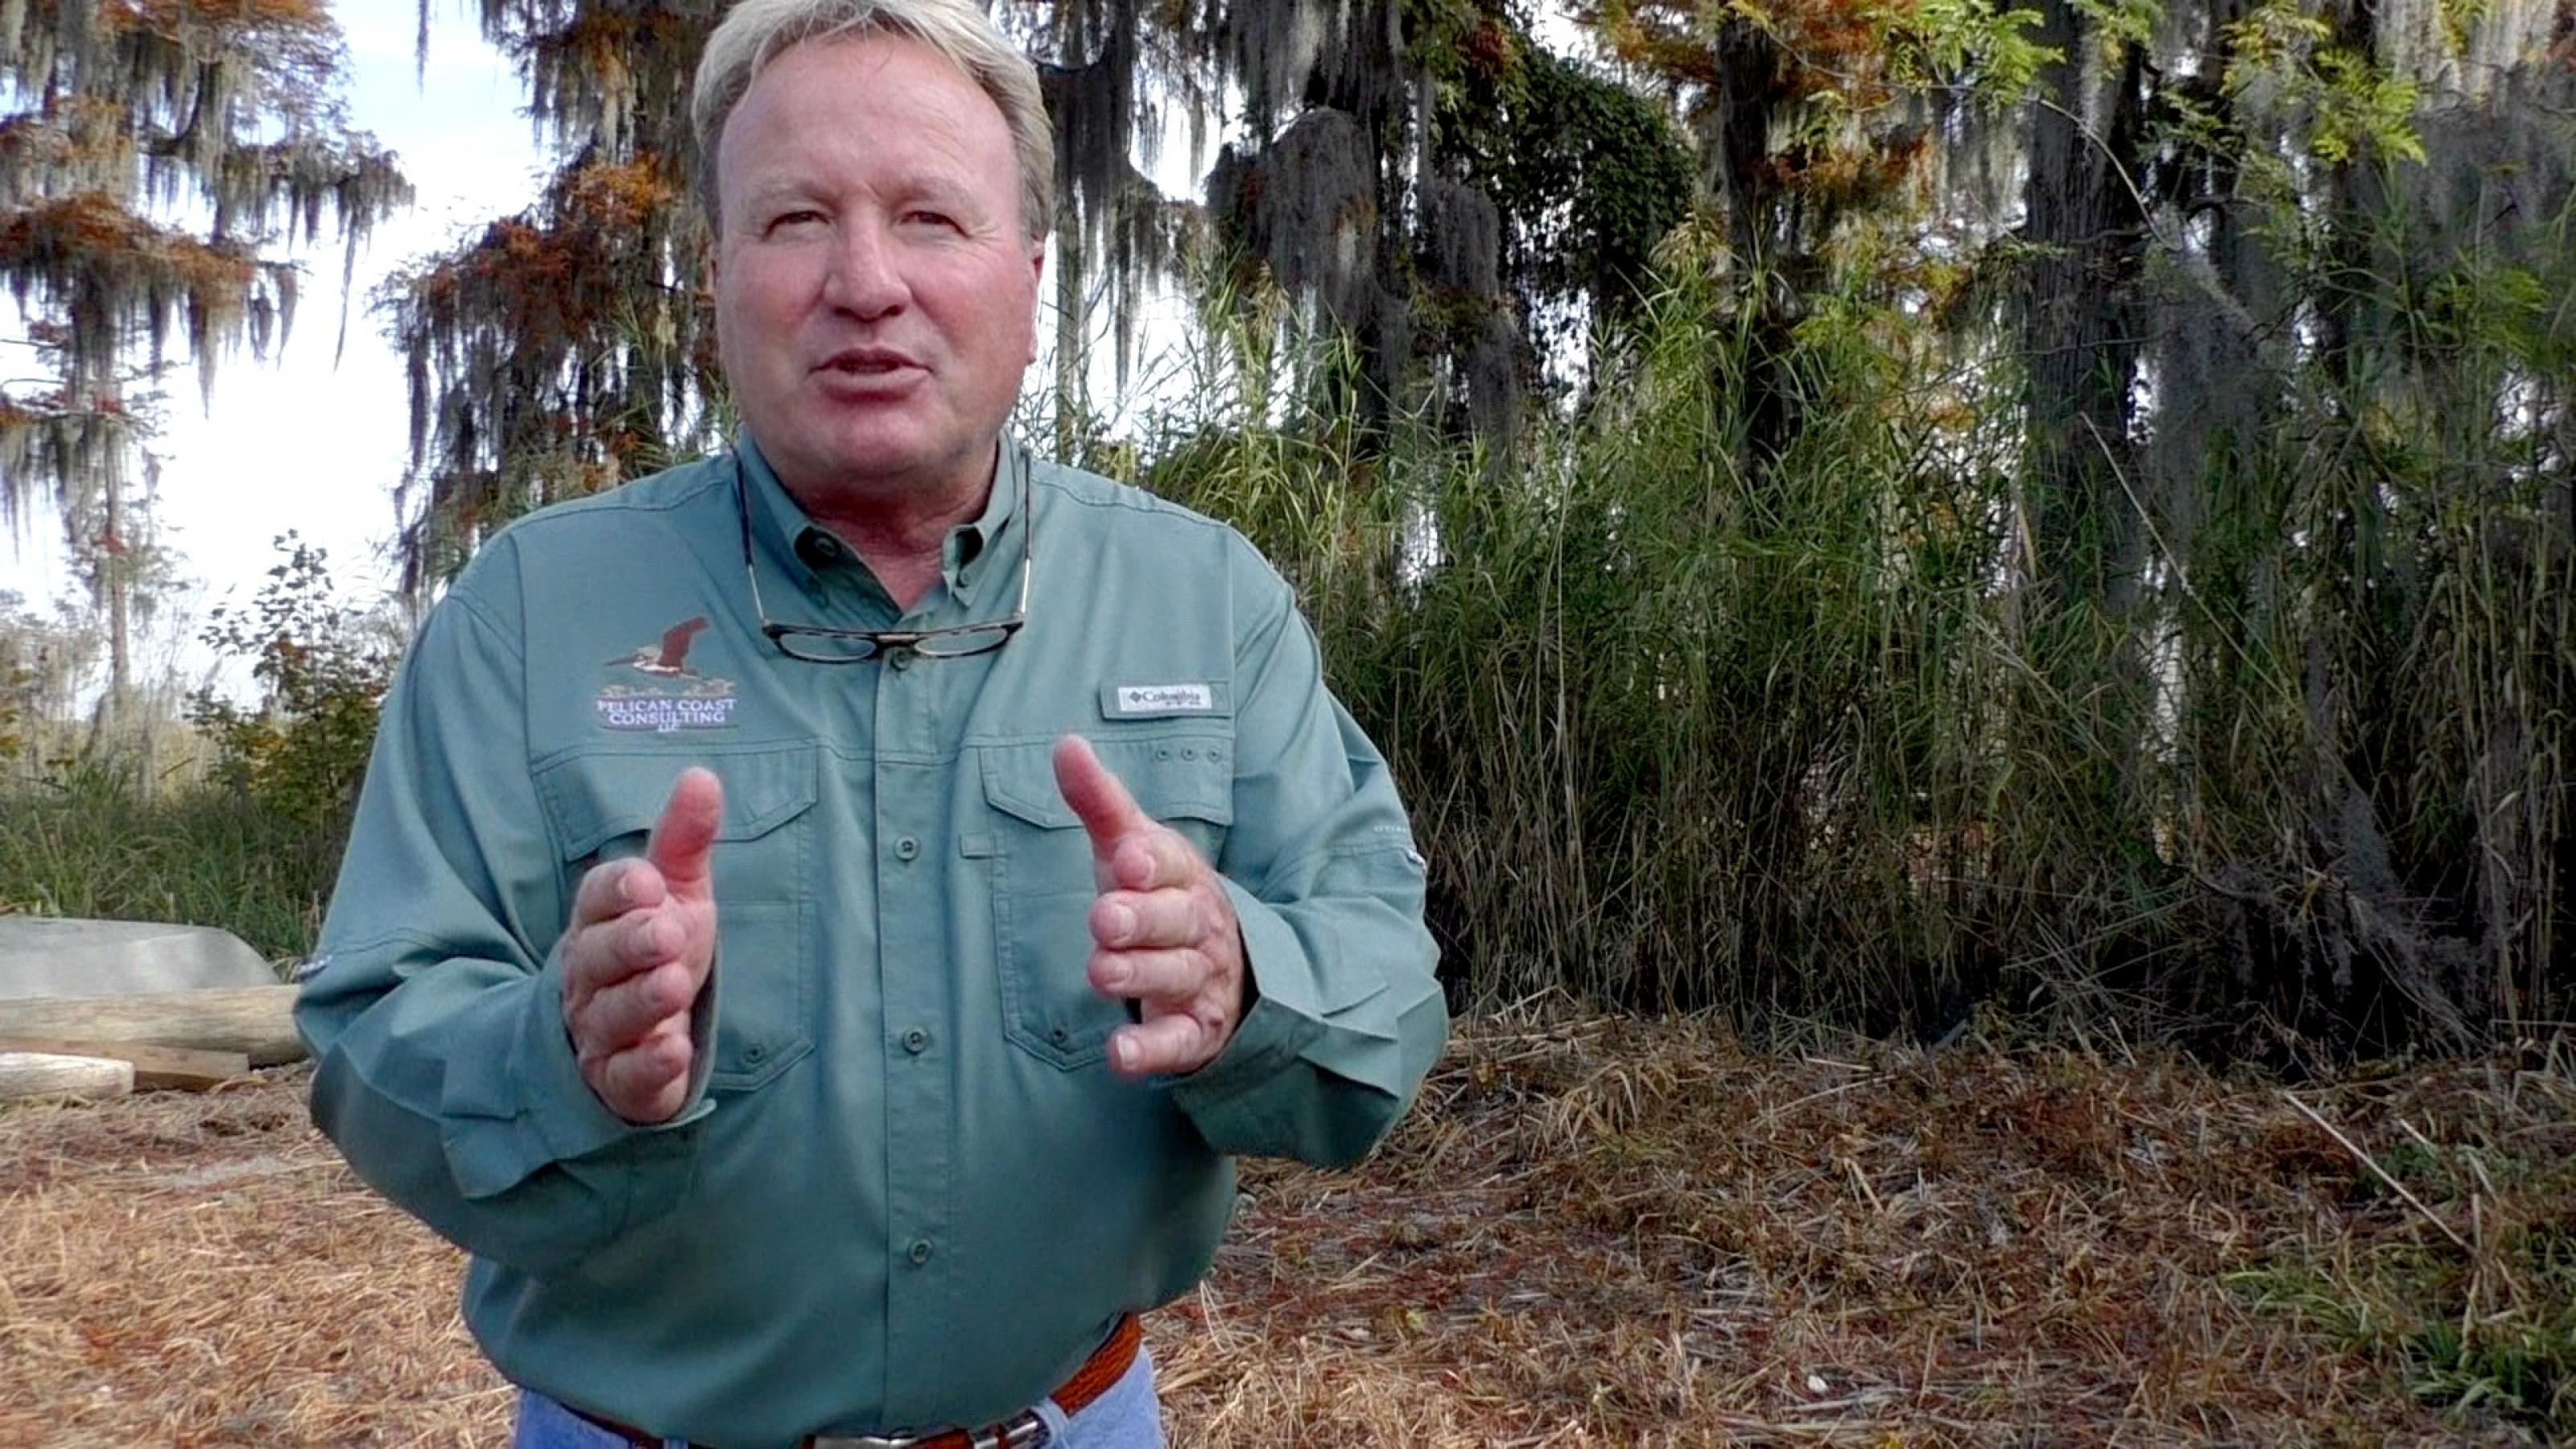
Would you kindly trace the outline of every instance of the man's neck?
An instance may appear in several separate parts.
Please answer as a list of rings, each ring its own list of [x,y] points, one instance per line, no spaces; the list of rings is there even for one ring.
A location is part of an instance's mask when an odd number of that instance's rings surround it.
[[[885,493],[848,487],[803,488],[782,478],[782,485],[814,522],[850,546],[902,611],[909,611],[941,577],[949,533],[983,515],[998,477],[998,443],[981,471],[949,485],[901,486]]]

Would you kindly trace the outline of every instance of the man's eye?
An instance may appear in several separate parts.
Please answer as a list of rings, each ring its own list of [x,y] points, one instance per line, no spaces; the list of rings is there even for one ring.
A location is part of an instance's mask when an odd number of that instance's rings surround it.
[[[824,218],[820,212],[812,209],[802,209],[779,214],[770,221],[767,229],[774,231],[785,228],[820,223]]]
[[[941,227],[953,230],[960,229],[959,224],[952,216],[939,211],[924,209],[915,209],[907,214],[907,219],[914,224]]]

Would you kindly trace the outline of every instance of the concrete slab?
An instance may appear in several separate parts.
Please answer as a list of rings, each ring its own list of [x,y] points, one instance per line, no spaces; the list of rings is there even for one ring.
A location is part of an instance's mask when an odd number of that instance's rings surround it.
[[[0,999],[47,997],[106,997],[189,990],[277,984],[279,977],[262,956],[238,938],[220,929],[176,924],[0,915]]]

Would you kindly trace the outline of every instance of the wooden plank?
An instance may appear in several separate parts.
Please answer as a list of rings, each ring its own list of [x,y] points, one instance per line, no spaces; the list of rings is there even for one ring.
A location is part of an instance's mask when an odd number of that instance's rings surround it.
[[[246,1052],[212,1051],[129,1042],[33,1037],[0,1037],[0,1052],[39,1053],[123,1060],[133,1065],[135,1090],[204,1090],[247,1074],[251,1070]]]
[[[304,1059],[305,1050],[293,1027],[291,1013],[297,988],[289,984],[94,998],[51,997],[0,999],[0,1037],[123,1042],[245,1054],[251,1066],[271,1066]]]
[[[94,1100],[124,1096],[133,1090],[134,1070],[132,1064],[120,1060],[36,1053],[0,1052],[0,1100],[48,1097],[69,1097]]]

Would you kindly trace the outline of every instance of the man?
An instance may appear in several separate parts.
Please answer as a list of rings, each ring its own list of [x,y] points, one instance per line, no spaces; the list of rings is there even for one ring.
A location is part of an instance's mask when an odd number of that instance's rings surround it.
[[[1380,756],[1321,687],[1316,649],[1283,584],[1234,532],[1134,491],[1032,458],[1000,434],[1033,344],[1053,158],[1034,72],[966,0],[745,0],[708,44],[695,97],[723,365],[744,424],[736,449],[525,520],[490,541],[429,619],[393,693],[298,1022],[318,1057],[312,1112],[364,1178],[471,1253],[464,1312],[481,1345],[522,1393],[521,1445],[890,1443],[1124,1445],[1160,1442],[1133,1314],[1185,1292],[1206,1269],[1233,1203],[1231,1154],[1353,1160],[1401,1114],[1446,1032],[1421,913],[1422,866]]]

